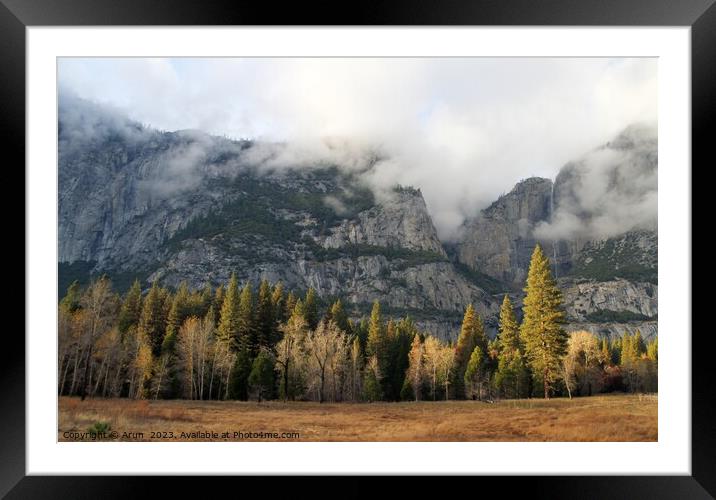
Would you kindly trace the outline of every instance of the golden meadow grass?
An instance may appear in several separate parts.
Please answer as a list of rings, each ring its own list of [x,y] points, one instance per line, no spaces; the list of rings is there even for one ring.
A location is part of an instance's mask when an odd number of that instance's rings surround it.
[[[84,432],[98,422],[108,422],[113,432],[142,433],[121,440],[162,441],[207,440],[182,438],[181,433],[205,432],[216,433],[299,433],[298,441],[654,441],[658,440],[657,421],[658,399],[656,395],[636,395],[614,394],[580,398],[504,400],[492,404],[473,401],[374,403],[263,402],[160,400],[93,399],[81,401],[77,398],[61,397],[59,401],[59,419],[58,440],[65,441],[67,432]],[[151,432],[172,433],[153,438]],[[283,441],[287,439],[264,438],[255,440]]]

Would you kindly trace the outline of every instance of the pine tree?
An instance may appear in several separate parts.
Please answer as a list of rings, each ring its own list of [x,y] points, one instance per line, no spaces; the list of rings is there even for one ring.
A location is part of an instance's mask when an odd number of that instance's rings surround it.
[[[455,397],[462,400],[465,396],[465,390],[464,377],[470,355],[478,344],[478,331],[482,329],[478,324],[479,319],[471,303],[469,304],[464,315],[460,333],[457,340],[457,344],[455,350],[455,368],[453,372],[453,379],[452,383],[454,388]]]
[[[275,317],[276,324],[281,324],[286,322],[289,316],[286,315],[285,303],[286,299],[284,295],[284,291],[283,284],[279,282],[275,284],[273,289],[271,298]]]
[[[172,305],[168,316],[166,330],[162,345],[162,353],[168,354],[172,352],[178,331],[183,322],[191,314],[188,287],[186,282],[182,282],[177,292],[172,301]]]
[[[305,313],[305,318],[308,324],[309,328],[313,330],[317,327],[319,319],[318,308],[316,300],[316,294],[314,288],[309,288],[306,294],[304,303]]]
[[[646,352],[647,354],[648,359],[652,360],[653,362],[657,362],[658,360],[658,339],[655,338],[654,340],[648,343]]]
[[[240,298],[238,288],[238,282],[235,274],[232,274],[225,294],[223,291],[223,287],[217,288],[216,298],[223,297],[220,309],[218,333],[218,337],[221,341],[226,342],[234,349],[238,347]]]
[[[213,292],[210,283],[206,283],[198,297],[198,308],[195,314],[200,317],[204,317],[209,310],[213,303]],[[212,320],[216,325],[216,318],[213,316]]]
[[[277,331],[272,296],[272,291],[268,281],[262,280],[260,284],[258,296],[256,318],[257,342],[257,349],[265,348],[268,349],[277,341]]]
[[[355,334],[358,338],[361,345],[361,349],[364,356],[364,360],[367,360],[366,349],[367,349],[368,335],[370,322],[369,318],[362,317],[360,321],[354,326]]]
[[[370,402],[382,400],[382,390],[380,381],[382,377],[380,371],[377,357],[375,356],[370,357],[366,366],[365,373],[365,377],[363,386],[364,394],[364,398]]]
[[[147,339],[148,343],[151,348],[153,356],[159,355],[164,337],[165,329],[164,304],[163,294],[155,281],[149,291],[144,301],[141,314],[138,328]]]
[[[306,313],[304,304],[302,300],[303,299],[298,298],[296,301],[291,315],[296,315],[302,317],[305,322],[306,318]],[[308,327],[308,323],[306,322],[306,323]]]
[[[520,339],[519,328],[509,296],[505,294],[500,312],[499,327],[499,334],[497,340],[497,365],[495,375],[495,386],[507,398],[520,398],[526,394],[529,384],[528,379],[529,375],[524,357],[522,343]]]
[[[483,371],[483,366],[485,359],[485,354],[479,346],[476,346],[472,352],[469,359],[464,376],[464,382],[466,389],[466,395],[474,399],[482,399],[482,390],[484,382]]]
[[[523,304],[524,318],[521,326],[520,335],[525,345],[526,356],[534,377],[543,385],[544,397],[548,399],[555,383],[561,374],[561,360],[565,353],[568,337],[561,325],[564,321],[564,313],[562,309],[562,295],[554,279],[551,274],[549,261],[538,244],[532,255],[525,291],[526,295]]]
[[[340,299],[339,299],[330,307],[327,317],[335,322],[338,327],[344,332],[350,335],[351,333],[351,329],[350,322],[346,314]]]
[[[251,371],[248,378],[248,385],[257,395],[258,402],[265,398],[271,397],[274,385],[274,361],[272,356],[265,350],[261,350],[253,362]]]
[[[385,346],[385,328],[382,319],[381,310],[379,302],[376,299],[373,304],[368,327],[366,350],[366,355],[369,357],[376,355],[380,356]]]
[[[642,354],[646,353],[646,346],[641,333],[639,329],[637,328],[634,335],[632,339],[634,345],[633,349],[636,357],[641,357]]]
[[[66,294],[60,302],[60,306],[65,312],[69,313],[73,313],[81,308],[80,301],[80,288],[79,284],[77,280],[74,280],[67,289]],[[139,315],[139,309],[137,312],[137,320]],[[120,313],[120,323],[121,321],[121,311]],[[141,292],[140,294],[140,302],[141,300]]]
[[[284,310],[283,314],[286,319],[290,318],[294,311],[296,307],[297,301],[295,294],[291,290],[286,297],[284,304]]]
[[[519,325],[515,316],[512,304],[509,295],[505,294],[500,310],[499,323],[499,345],[500,351],[514,351],[522,348],[521,342],[519,336]]]
[[[214,308],[214,311],[216,315],[215,319],[215,323],[218,323],[220,320],[220,316],[224,301],[225,293],[225,288],[223,284],[221,284],[216,287],[212,304]]]
[[[396,322],[391,319],[388,323],[386,330],[388,359],[386,365],[386,370],[383,385],[384,395],[385,399],[399,401],[409,363],[408,355],[410,351],[412,340],[415,335],[416,330],[413,322],[408,316]]]
[[[258,351],[257,333],[254,314],[255,308],[251,283],[249,281],[242,290],[240,298],[237,332],[237,342],[240,349],[247,349],[251,356],[254,357]]]
[[[620,338],[615,338],[611,343],[610,349],[611,351],[611,364],[615,366],[620,364],[621,358],[622,347],[622,343]]]
[[[135,279],[130,289],[128,290],[121,307],[118,326],[121,334],[124,335],[130,327],[139,323],[141,312],[141,290],[139,281]],[[72,286],[76,286],[77,282],[75,281],[68,290],[68,294],[65,298],[70,297],[70,290]]]
[[[231,399],[247,401],[248,399],[248,381],[252,368],[252,363],[251,358],[247,349],[241,349],[238,353],[231,371],[231,376],[229,386],[229,398]]]
[[[634,343],[631,335],[627,330],[624,334],[621,340],[621,347],[620,364],[624,367],[631,365],[635,361],[636,357],[636,353],[634,347]]]
[[[524,357],[519,349],[502,351],[499,356],[497,369],[495,375],[495,385],[506,398],[522,398],[528,394],[529,384],[529,374],[525,362]]]

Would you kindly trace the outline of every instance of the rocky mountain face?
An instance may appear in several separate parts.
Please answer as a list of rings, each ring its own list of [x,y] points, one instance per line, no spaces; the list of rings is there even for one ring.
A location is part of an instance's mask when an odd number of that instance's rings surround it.
[[[652,214],[648,209],[656,206],[657,145],[655,128],[632,125],[613,141],[562,168],[554,182],[548,179],[532,178],[524,180],[475,217],[466,221],[455,254],[458,262],[510,285],[518,298],[525,281],[533,248],[538,242],[550,259],[564,294],[570,328],[584,328],[605,335],[615,335],[639,327],[645,334],[656,335],[658,259],[655,209]]]
[[[401,186],[376,194],[361,181],[360,173],[322,164],[300,167],[268,165],[253,160],[258,144],[215,137],[196,131],[163,132],[144,128],[115,113],[81,100],[61,96],[59,112],[59,252],[61,293],[68,282],[107,272],[121,289],[136,277],[146,283],[156,280],[173,287],[186,280],[191,287],[227,282],[233,271],[242,280],[281,282],[298,292],[313,287],[325,301],[341,298],[356,316],[367,312],[373,300],[379,299],[388,315],[410,314],[421,327],[443,337],[456,336],[465,305],[472,302],[494,332],[502,290],[513,289],[517,302],[534,246],[539,240],[554,258],[570,321],[606,335],[616,335],[638,323],[656,334],[656,233],[644,229],[602,239],[560,238],[555,245],[540,235],[541,224],[553,222],[561,201],[578,192],[576,183],[582,172],[574,166],[554,184],[548,179],[526,179],[466,224],[463,239],[448,253],[439,239],[420,190]],[[617,146],[631,152],[637,148],[626,141],[616,141]]]
[[[523,285],[526,278],[532,252],[537,242],[533,233],[537,223],[550,219],[551,207],[552,181],[544,178],[529,178],[518,183],[510,193],[502,196],[473,219],[466,221],[457,249],[458,261],[473,269],[478,270],[496,279],[519,287]],[[543,242],[546,252],[551,253],[552,242]]]
[[[497,311],[495,300],[468,278],[460,274],[448,260],[419,189],[398,187],[377,196],[354,175],[326,165],[299,169],[264,169],[247,161],[254,145],[247,142],[234,142],[193,131],[165,133],[143,129],[83,102],[72,102],[72,114],[60,103],[59,256],[61,276],[79,267],[90,274],[108,273],[116,282],[128,282],[136,276],[147,282],[156,280],[173,287],[186,280],[191,287],[227,282],[233,271],[242,280],[283,282],[287,288],[299,291],[312,287],[326,301],[341,297],[358,315],[367,311],[373,300],[379,299],[389,314],[411,314],[422,326],[444,336],[455,333],[465,305],[472,302],[492,325]]]

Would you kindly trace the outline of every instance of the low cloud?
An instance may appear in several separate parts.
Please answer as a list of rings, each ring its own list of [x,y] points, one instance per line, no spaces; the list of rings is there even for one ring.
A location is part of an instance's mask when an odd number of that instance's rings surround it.
[[[88,59],[60,59],[59,83],[82,97],[116,108],[135,120],[162,130],[198,129],[211,134],[253,139],[257,145],[244,152],[244,160],[267,171],[335,164],[356,172],[379,193],[396,184],[420,187],[441,238],[453,239],[466,216],[473,216],[522,178],[533,176],[554,177],[562,165],[610,139],[631,122],[656,120],[657,59],[641,58],[324,58]],[[165,187],[182,189],[193,182],[194,162],[203,153],[191,147],[186,150],[187,159],[173,158],[168,172],[190,180],[167,180]],[[616,223],[611,211],[602,210],[589,221],[592,229],[602,231]],[[569,224],[564,214],[565,223],[541,230],[558,234]],[[633,209],[649,203],[647,195]],[[589,192],[583,203],[590,206]]]
[[[553,240],[583,238],[606,238],[634,229],[657,229],[657,194],[658,182],[656,125],[641,125],[630,127],[612,143],[588,153],[577,161],[566,166],[555,187],[555,198],[557,206],[550,222],[542,223],[535,228],[535,236],[540,239]]]

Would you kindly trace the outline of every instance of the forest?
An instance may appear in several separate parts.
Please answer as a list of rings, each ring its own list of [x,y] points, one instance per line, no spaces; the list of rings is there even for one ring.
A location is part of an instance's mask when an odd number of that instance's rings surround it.
[[[549,261],[538,245],[532,253],[520,323],[509,296],[505,294],[500,311],[498,335],[492,340],[486,335],[482,319],[471,304],[467,304],[457,340],[448,343],[418,328],[410,317],[386,318],[381,312],[381,304],[375,300],[369,317],[351,318],[340,300],[322,307],[313,288],[301,295],[285,289],[281,283],[239,283],[235,275],[225,284],[192,290],[184,282],[173,291],[155,282],[144,294],[138,281],[122,296],[113,291],[110,279],[102,276],[85,287],[73,282],[58,305],[58,395],[100,398],[216,400],[268,400],[333,402],[447,400],[460,399],[490,401],[501,399],[589,396],[607,392],[657,392],[658,340],[645,341],[638,330],[619,339],[601,338],[587,331],[565,332],[562,296],[551,273]]]

